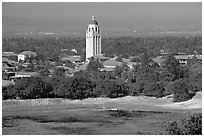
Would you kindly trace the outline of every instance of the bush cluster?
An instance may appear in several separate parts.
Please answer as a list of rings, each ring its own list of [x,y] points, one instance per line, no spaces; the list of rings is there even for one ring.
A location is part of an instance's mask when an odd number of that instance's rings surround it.
[[[174,135],[202,135],[202,113],[198,113],[200,114],[195,114],[191,116],[189,117],[191,118],[184,119],[180,121],[169,122],[166,126],[166,130],[169,134]]]
[[[2,89],[2,93],[3,99],[11,99],[15,98],[28,99],[45,98],[49,98],[51,94],[50,94],[52,90],[47,83],[42,80],[42,78],[38,77],[31,77],[29,78],[24,78],[17,81],[16,81],[15,85],[11,85],[7,87],[3,87]]]
[[[195,93],[188,92],[190,91],[190,88],[189,83],[187,79],[179,79],[175,81],[171,83],[170,83],[166,89],[166,93],[167,92],[171,94],[173,94],[173,101],[176,102],[186,101],[192,98],[195,94]]]
[[[11,99],[15,98],[26,99],[47,98],[54,98],[52,97],[58,98],[79,99],[102,97],[116,98],[125,96],[129,94],[128,86],[121,80],[113,79],[105,79],[100,81],[100,82],[96,80],[96,81],[86,74],[81,74],[71,77],[67,77],[63,75],[59,77],[54,76],[45,81],[43,78],[37,77],[24,78],[20,80],[19,80],[13,85],[5,87],[2,88],[3,94],[3,99]]]
[[[93,97],[105,97],[114,98],[126,96],[128,95],[135,96],[141,95],[155,97],[159,98],[173,93],[173,101],[178,102],[185,101],[190,99],[196,94],[191,94],[202,89],[202,72],[198,71],[201,65],[196,62],[197,61],[192,61],[193,66],[192,65],[188,65],[184,68],[180,66],[178,61],[174,57],[173,55],[168,55],[162,67],[155,63],[152,63],[147,53],[143,53],[139,59],[140,63],[134,66],[132,71],[127,64],[123,63],[122,66],[117,66],[113,72],[100,72],[100,68],[103,67],[100,61],[92,59],[88,65],[88,70],[83,72],[77,72],[71,77],[67,75],[67,71],[62,68],[57,68],[52,75],[52,77],[48,77],[47,70],[42,71],[38,77],[24,78],[16,82],[14,86],[3,87],[3,99],[18,98],[26,99],[45,98],[55,97],[58,98],[81,99]]]

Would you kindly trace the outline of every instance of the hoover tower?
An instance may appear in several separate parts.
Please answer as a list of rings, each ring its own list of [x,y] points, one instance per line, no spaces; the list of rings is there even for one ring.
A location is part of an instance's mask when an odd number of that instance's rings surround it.
[[[100,31],[98,23],[95,19],[93,15],[91,22],[90,20],[90,22],[86,31],[86,59],[87,59],[93,56],[97,55],[101,55],[101,38]]]

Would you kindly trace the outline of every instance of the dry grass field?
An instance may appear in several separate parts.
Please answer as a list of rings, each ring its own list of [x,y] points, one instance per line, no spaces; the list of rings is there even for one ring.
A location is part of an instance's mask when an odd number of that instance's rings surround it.
[[[199,92],[192,100],[180,103],[173,103],[171,98],[166,97],[158,99],[150,97],[129,97],[131,96],[115,99],[102,98],[94,99],[75,100],[73,101],[65,99],[49,99],[27,100],[11,100],[3,101],[2,116],[2,134],[5,135],[63,135],[67,134],[76,135],[85,135],[89,134],[98,135],[102,135],[109,134],[113,135],[142,134],[167,134],[163,125],[169,121],[179,120],[189,116],[190,115],[196,113],[201,112],[202,106],[201,92]]]

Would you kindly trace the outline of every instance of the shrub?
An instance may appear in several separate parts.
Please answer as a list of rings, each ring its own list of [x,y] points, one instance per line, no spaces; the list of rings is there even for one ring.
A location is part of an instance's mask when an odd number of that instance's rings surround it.
[[[172,89],[172,88],[174,84],[174,82],[165,82],[167,83],[165,87],[164,95],[170,95],[174,93]]]
[[[113,98],[121,97],[129,95],[129,89],[127,85],[126,85],[124,81],[117,79],[104,79],[99,82],[95,83],[95,85],[94,92],[96,96],[106,97]]]
[[[46,84],[41,78],[37,77],[31,77],[21,81],[20,82],[20,83],[14,86],[18,89],[22,87],[23,87],[23,88],[19,90],[19,97],[25,99],[30,99],[41,98],[45,98],[49,96],[49,92],[50,92],[49,90],[45,90],[46,88]],[[26,81],[25,80],[27,80],[28,83],[25,85],[22,83]]]
[[[116,59],[116,61],[121,62],[123,62],[123,58],[120,56],[119,55]]]
[[[36,77],[31,77],[29,78],[23,78],[19,80],[16,81],[15,85],[11,85],[7,87],[2,89],[3,91],[3,99],[10,99],[20,97],[18,98],[25,99],[30,99],[41,98],[45,98],[50,97],[50,93],[52,90],[53,89],[49,86],[46,85],[48,84],[41,79],[42,78]]]
[[[91,81],[85,76],[75,76],[73,77],[64,79],[56,84],[54,88],[53,93],[54,93],[56,97],[60,97],[72,99],[82,99],[90,97],[94,96],[93,95],[92,91],[93,89],[93,85]]]
[[[5,101],[5,99],[10,99],[14,98],[16,93],[15,92],[13,89],[14,85],[8,85],[10,86],[2,87],[2,97]]]
[[[143,92],[145,96],[151,96],[159,98],[159,97],[163,97],[164,96],[163,91],[164,93],[164,87],[162,83],[160,82],[152,82],[150,83],[145,85],[144,88]]]
[[[122,81],[118,80],[109,80],[106,84],[105,86],[104,84],[104,89],[106,96],[107,97],[114,98],[126,96],[129,94],[128,86]]]
[[[72,80],[71,86],[72,88],[70,96],[71,99],[82,99],[90,97],[92,97],[92,93],[93,87],[92,81],[90,81],[87,77],[83,77],[80,76],[76,77]]]
[[[191,91],[197,92],[195,91],[201,91],[202,89],[202,73],[198,73],[197,75],[193,76],[192,75],[189,79],[189,86],[191,87],[189,87]]]
[[[134,57],[129,60],[132,62],[139,62],[140,61],[138,57]]]
[[[55,72],[53,73],[52,77],[59,78],[65,77],[65,69],[63,68],[57,68],[53,71]]]
[[[91,57],[90,61],[87,66],[87,71],[96,71],[96,72],[100,70],[102,67],[103,69],[103,65],[98,59],[96,60],[95,60],[92,58]]]
[[[169,122],[166,126],[166,130],[169,134],[174,135],[202,135],[202,113],[198,113],[200,114],[195,114],[191,116],[189,117],[191,118],[184,119],[180,121],[174,122],[176,121],[172,122]]]
[[[138,83],[133,83],[129,84],[130,95],[135,96],[137,96],[141,94],[144,88],[145,83],[143,82],[136,82]]]
[[[181,79],[174,81],[171,88],[171,92],[173,93],[173,101],[175,102],[179,102],[186,101],[192,98],[193,97],[191,93],[189,93],[189,87],[188,82],[184,79]]]

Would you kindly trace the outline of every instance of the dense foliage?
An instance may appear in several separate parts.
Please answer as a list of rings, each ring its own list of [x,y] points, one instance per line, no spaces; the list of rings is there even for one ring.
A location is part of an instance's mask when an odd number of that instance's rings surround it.
[[[132,71],[124,62],[122,66],[117,66],[112,73],[110,72],[100,72],[101,64],[98,60],[94,61],[95,60],[90,61],[89,68],[87,71],[81,71],[76,73],[70,77],[67,76],[67,72],[62,68],[56,68],[50,78],[48,75],[47,69],[41,69],[39,77],[24,78],[20,80],[16,81],[15,85],[6,87],[3,87],[3,99],[20,98],[24,99],[35,98],[47,98],[52,97],[61,98],[78,99],[82,99],[92,97],[107,97],[114,98],[121,97],[129,95],[134,96],[142,95],[155,97],[159,98],[173,93],[173,98],[175,102],[185,101],[191,99],[195,94],[195,92],[200,91],[202,87],[202,73],[194,70],[201,66],[198,63],[196,67],[194,62],[193,67],[189,63],[186,67],[181,67],[174,58],[171,54],[164,63],[162,68],[157,65],[150,60],[148,56],[144,53],[146,55],[141,55],[140,60],[141,64],[135,65]]]
[[[189,117],[191,118],[187,118],[180,121],[169,122],[166,126],[166,130],[169,134],[174,135],[202,135],[202,113],[198,113],[200,114],[195,114],[191,116]]]
[[[68,61],[59,61],[59,55],[63,53],[72,55],[71,49],[76,49],[78,54],[84,55],[85,48],[84,39],[64,38],[49,38],[43,39],[21,38],[11,38],[3,39],[2,45],[3,47],[3,51],[12,51],[18,53],[26,50],[30,50],[38,53],[38,56],[34,58],[27,58],[26,60],[30,63],[26,68],[22,66],[18,66],[18,69],[29,71],[36,71],[40,73],[39,77],[24,78],[17,81],[15,85],[2,88],[3,92],[3,99],[20,98],[24,99],[33,98],[59,97],[73,99],[82,99],[90,97],[107,97],[114,98],[128,95],[135,96],[141,95],[157,97],[161,97],[172,94],[175,102],[185,101],[192,98],[195,92],[202,90],[202,62],[199,62],[195,57],[188,60],[188,65],[184,66],[181,66],[174,56],[173,52],[184,52],[192,54],[196,52],[200,52],[202,47],[201,41],[201,37],[178,38],[176,37],[150,38],[127,38],[126,37],[113,39],[111,38],[102,40],[103,52],[108,56],[119,55],[116,60],[121,62],[130,56],[135,56],[131,59],[137,64],[131,68],[123,61],[122,66],[118,66],[111,72],[101,72],[100,69],[104,67],[101,62],[98,60],[91,59],[87,67],[87,71],[75,73],[73,76],[70,76],[67,70],[63,69],[63,65],[69,68],[75,68],[74,64]],[[164,55],[165,61],[160,65],[152,61],[152,57],[153,57],[159,54],[161,49],[173,54]],[[50,73],[47,69],[55,68],[51,77],[49,77]],[[56,61],[54,66],[51,61]],[[48,59],[45,57],[51,57]]]
[[[198,54],[202,54],[202,37],[197,36],[195,37],[163,37],[157,38],[159,37],[139,38],[124,37],[116,38],[110,38],[102,39],[102,51],[105,55],[110,56],[123,54],[119,57],[136,56],[140,54],[140,53],[144,53],[146,49],[149,53],[149,55],[154,56],[160,53],[160,50],[163,50],[168,53],[181,52],[185,52],[189,54],[194,54],[196,51]],[[44,38],[40,39],[28,38],[3,38],[2,43],[2,51],[11,51],[17,53],[17,54],[26,50],[30,50],[46,57],[50,57],[55,60],[62,52],[63,49],[63,53],[72,54],[71,49],[76,49],[78,55],[84,55],[85,51],[85,38],[70,38],[72,37],[67,38]]]
[[[87,67],[87,71],[99,71],[102,67],[103,69],[103,65],[98,59],[94,60],[94,58],[91,58],[89,62]]]
[[[173,93],[173,101],[176,102],[186,101],[190,99],[194,96],[195,93],[190,93],[189,91],[189,87],[188,82],[184,79],[180,79],[175,81],[168,87],[168,90],[171,90],[168,92]]]
[[[28,99],[45,98],[50,97],[50,95],[51,89],[47,86],[46,82],[43,81],[42,78],[36,77],[32,77],[28,78],[24,78],[20,80],[16,81],[15,85],[11,85],[3,88],[3,99],[19,98],[24,99]]]

